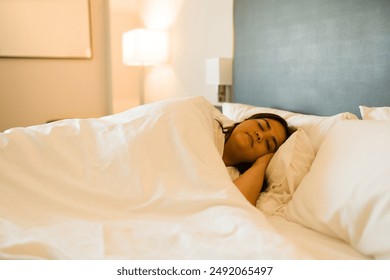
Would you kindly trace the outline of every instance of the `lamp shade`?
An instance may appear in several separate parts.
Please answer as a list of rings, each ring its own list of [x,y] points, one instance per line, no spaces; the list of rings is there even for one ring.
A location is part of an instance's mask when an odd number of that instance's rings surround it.
[[[210,59],[206,60],[206,83],[210,85],[232,85],[232,59],[230,58],[212,58],[214,59]]]
[[[123,33],[122,38],[122,60],[124,64],[129,65],[141,65],[143,66],[157,64],[165,61],[167,57],[168,49],[168,40],[166,32],[159,30],[139,29],[136,29]]]

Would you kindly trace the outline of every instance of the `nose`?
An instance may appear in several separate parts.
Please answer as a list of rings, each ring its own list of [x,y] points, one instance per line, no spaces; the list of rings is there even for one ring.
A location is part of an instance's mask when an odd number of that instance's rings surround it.
[[[256,139],[259,143],[260,142],[262,138],[262,134],[258,131],[255,132],[256,138]]]
[[[258,131],[255,132],[257,142],[259,142],[263,140],[264,139],[269,139],[271,137],[270,133],[266,132]]]

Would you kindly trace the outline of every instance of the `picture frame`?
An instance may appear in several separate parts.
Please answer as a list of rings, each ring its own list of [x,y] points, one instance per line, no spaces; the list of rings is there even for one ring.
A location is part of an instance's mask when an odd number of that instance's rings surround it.
[[[92,44],[90,6],[90,0],[54,0],[50,1],[44,0],[0,0],[0,58],[52,58],[75,59],[91,59],[93,55],[92,48]]]

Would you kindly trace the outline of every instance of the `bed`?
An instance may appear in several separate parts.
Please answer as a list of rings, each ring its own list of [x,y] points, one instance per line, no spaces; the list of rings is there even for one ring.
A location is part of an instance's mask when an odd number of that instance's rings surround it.
[[[166,100],[144,105],[114,115],[90,119],[68,119],[31,127],[9,129],[0,135],[0,259],[82,259],[194,260],[239,259],[243,260],[390,259],[390,164],[390,87],[387,75],[390,65],[388,48],[390,40],[389,1],[282,1],[281,1],[235,0],[234,5],[235,44],[233,103],[223,103],[221,112],[201,96]],[[231,123],[240,121],[257,112],[271,112],[279,114],[296,130],[274,155],[266,171],[267,188],[259,197],[255,206],[251,205],[235,187],[221,158],[221,131],[216,119]],[[372,62],[360,69],[357,58]],[[359,29],[362,20],[369,26],[365,29]],[[353,7],[343,15],[339,10]]]

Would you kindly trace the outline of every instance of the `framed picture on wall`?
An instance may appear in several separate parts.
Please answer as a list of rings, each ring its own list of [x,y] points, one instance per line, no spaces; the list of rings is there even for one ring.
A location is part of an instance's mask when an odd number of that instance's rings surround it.
[[[91,27],[90,4],[89,0],[57,0],[53,1],[41,0],[0,0],[0,57],[15,58],[51,58],[92,59]]]

